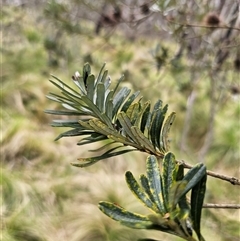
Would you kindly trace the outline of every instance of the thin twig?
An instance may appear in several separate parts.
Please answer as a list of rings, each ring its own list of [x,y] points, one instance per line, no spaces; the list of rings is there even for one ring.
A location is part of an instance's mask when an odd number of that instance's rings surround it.
[[[223,209],[240,209],[240,204],[217,204],[205,203],[207,204],[203,204],[203,208],[208,208]]]
[[[218,29],[231,29],[235,30],[240,31],[240,28],[235,27],[231,27],[222,25],[215,26],[211,25],[203,25],[197,24],[181,23],[170,20],[167,19],[168,22],[174,24],[180,25],[186,27],[196,27],[203,28]]]
[[[239,179],[235,177],[231,177],[224,175],[214,172],[210,171],[207,171],[207,175],[211,176],[215,178],[216,178],[229,182],[234,185],[240,185],[240,181]],[[183,166],[185,168],[190,169],[194,166],[188,164],[183,161],[180,161],[180,162]]]

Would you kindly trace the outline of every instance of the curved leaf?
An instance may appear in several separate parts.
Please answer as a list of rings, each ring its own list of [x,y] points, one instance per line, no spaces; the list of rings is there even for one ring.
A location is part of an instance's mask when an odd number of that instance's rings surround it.
[[[147,151],[147,150],[151,153],[156,153],[156,152],[152,144],[144,135],[140,130],[140,129],[134,126],[132,126],[131,129],[131,131],[133,135],[136,139],[139,144],[140,147],[143,147],[139,150],[144,149],[146,153]],[[160,153],[157,154],[160,156]]]
[[[118,81],[113,91],[114,95],[115,94],[120,84],[124,78],[124,75],[122,75]]]
[[[132,91],[126,87],[124,87],[114,96],[113,101],[113,116],[116,116],[119,110],[123,103],[126,99],[130,93]]]
[[[207,175],[205,174],[197,184],[197,185],[194,186],[191,193],[191,216],[193,224],[193,228],[195,231],[198,237],[199,241],[204,241],[204,239],[201,234],[200,228],[201,220],[201,213],[205,195],[206,187]]]
[[[163,149],[163,151],[167,152],[169,148],[168,147],[168,134],[175,118],[176,114],[175,112],[172,112],[168,117],[166,121],[163,126],[161,134],[161,145]]]
[[[79,145],[84,145],[100,141],[108,139],[106,136],[98,133],[93,132],[95,133],[92,133],[91,135],[80,140],[77,144],[77,145],[81,146]]]
[[[105,100],[105,112],[109,119],[112,120],[113,116],[113,91],[109,91]]]
[[[150,209],[156,212],[158,212],[158,209],[155,203],[153,203],[146,193],[143,190],[136,180],[133,175],[129,170],[127,173],[126,171],[125,178],[127,183],[129,187],[129,188],[140,201],[146,206]]]
[[[45,110],[44,112],[47,114],[57,115],[61,115],[74,116],[82,116],[87,114],[80,112],[76,110],[77,111],[62,110]]]
[[[102,82],[102,84],[105,80],[108,74],[108,70],[105,70],[102,76],[102,73],[106,65],[106,64],[105,62],[99,72],[95,85],[96,86],[100,83]]]
[[[121,111],[126,112],[127,112],[127,111],[135,99],[139,96],[140,92],[141,91],[136,91],[138,92],[133,93],[124,104],[122,108],[121,107]]]
[[[88,77],[91,73],[91,67],[89,63],[85,63],[83,67],[83,81],[85,85],[86,87],[87,85],[87,79]]]
[[[84,130],[81,128],[76,128],[62,133],[57,137],[55,138],[55,142],[56,141],[62,138],[63,137],[70,137],[75,136],[88,135],[93,133],[93,131],[90,131]]]
[[[140,112],[139,112],[134,125],[138,127],[141,131],[142,132],[144,133],[144,131],[148,117],[150,110],[150,101],[149,101],[145,103],[144,104],[142,107]]]
[[[163,159],[162,170],[162,177],[163,191],[163,195],[165,203],[169,205],[169,196],[170,190],[173,184],[176,180],[175,180],[177,164],[176,163],[175,157],[173,153],[170,152],[166,154],[165,155]]]
[[[163,101],[159,100],[155,103],[154,108],[152,113],[152,117],[149,132],[150,135],[149,136],[154,147],[155,148],[159,145],[156,143],[158,143],[157,139],[159,139],[161,129],[159,129],[160,125],[159,126],[159,121],[161,114],[161,110],[162,102]]]
[[[165,207],[163,198],[162,189],[162,182],[160,174],[159,168],[156,157],[152,155],[147,158],[147,175],[149,182],[150,190],[153,196],[155,202],[158,208],[159,212],[163,217],[166,212],[167,212]]]
[[[118,221],[122,224],[129,227],[139,229],[146,229],[151,228],[153,224],[152,223],[147,217],[134,213],[130,212],[119,206],[115,204],[109,202],[105,202],[101,201],[103,202],[99,202],[99,209],[105,214],[111,218],[117,221]]]
[[[155,202],[154,197],[150,189],[149,182],[147,178],[144,174],[141,174],[140,176],[140,180],[142,187],[150,199],[153,203]]]
[[[187,174],[184,176],[183,181],[186,181],[187,183],[187,184],[182,194],[183,195],[184,195],[196,185],[202,179],[205,174],[206,176],[206,167],[203,163],[199,163],[189,170]]]
[[[80,162],[72,162],[71,165],[78,167],[86,167],[92,165],[101,160],[105,159],[119,155],[120,155],[133,151],[137,150],[135,149],[126,149],[121,151],[113,152],[115,150],[119,148],[121,148],[124,146],[117,146],[107,151],[103,154],[99,156],[99,155],[95,157],[87,158],[79,158],[78,161]]]
[[[95,76],[91,74],[91,75],[88,76],[86,82],[87,96],[93,103],[94,101],[94,92],[95,88],[94,90],[95,80]]]
[[[172,210],[176,209],[176,205],[178,204],[181,199],[185,197],[185,195],[183,195],[183,192],[186,187],[187,183],[186,181],[180,181],[175,183],[174,183],[171,188],[169,194],[169,207],[170,211],[174,211]]]
[[[131,128],[132,126],[131,122],[129,118],[126,113],[122,112],[121,111],[118,115],[118,120],[120,123],[124,131],[127,135],[128,136],[132,139],[132,141],[138,145],[139,147],[141,143],[139,142],[138,141],[138,140],[134,135],[132,132]]]
[[[82,128],[83,131],[85,129],[82,127],[81,126],[79,123],[79,121],[75,119],[76,120],[53,120],[51,124],[52,127],[67,127],[78,128]]]
[[[138,116],[140,111],[141,106],[142,105],[138,102],[133,104],[127,109],[126,114],[130,120],[132,125],[135,125],[135,122]],[[121,111],[121,112],[125,113],[122,111]]]
[[[100,83],[97,86],[97,90],[96,105],[100,111],[101,112],[103,113],[105,110],[104,106],[105,96],[105,88],[104,84]]]

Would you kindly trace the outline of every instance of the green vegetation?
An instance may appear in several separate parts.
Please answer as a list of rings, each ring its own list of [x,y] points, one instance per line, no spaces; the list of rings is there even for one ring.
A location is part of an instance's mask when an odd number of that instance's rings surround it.
[[[199,69],[195,82],[189,81],[193,75],[189,70],[190,63],[182,58],[175,67],[170,64],[170,57],[159,70],[156,68],[157,50],[160,57],[163,53],[157,48],[158,44],[168,49],[168,56],[173,56],[178,48],[178,44],[171,42],[160,42],[159,38],[138,37],[133,43],[119,30],[109,36],[93,35],[94,23],[82,20],[78,25],[71,26],[71,30],[58,35],[54,20],[47,17],[45,4],[37,9],[3,6],[1,18],[3,25],[1,83],[1,182],[2,194],[1,199],[3,224],[2,229],[3,240],[12,241],[50,240],[117,241],[133,240],[148,238],[159,240],[183,240],[158,231],[135,230],[125,227],[105,216],[97,207],[99,200],[105,200],[142,215],[149,215],[149,210],[144,208],[129,191],[124,179],[124,173],[129,170],[137,176],[145,172],[145,161],[147,157],[144,153],[133,152],[103,160],[95,165],[80,169],[69,165],[80,157],[86,158],[99,155],[100,151],[93,155],[88,150],[100,148],[99,142],[86,146],[75,146],[80,137],[64,138],[56,142],[52,141],[67,129],[63,128],[52,128],[49,124],[53,118],[43,112],[47,109],[58,110],[58,104],[47,100],[45,96],[49,92],[55,92],[55,87],[48,82],[51,74],[57,76],[70,86],[75,86],[70,77],[77,71],[81,71],[84,62],[90,62],[94,72],[100,69],[103,63],[107,62],[113,86],[122,74],[126,75],[119,87],[126,86],[134,91],[141,90],[144,104],[148,99],[155,104],[159,98],[169,105],[169,113],[176,112],[177,117],[169,135],[171,150],[177,158],[194,165],[199,162],[199,153],[208,132],[208,124],[211,102],[211,80],[208,74],[208,69]],[[204,159],[207,169],[227,175],[239,177],[239,114],[239,95],[231,90],[231,85],[238,85],[239,72],[234,71],[231,64],[234,60],[232,56],[226,62],[224,71],[219,71],[216,91],[218,95],[214,127],[214,139]],[[239,210],[221,209],[203,209],[202,214],[201,232],[206,240],[239,240]],[[238,203],[240,198],[238,186],[209,177],[204,203]],[[191,121],[187,123],[189,130],[184,140],[182,135],[185,124],[185,119],[188,108],[187,101],[194,90],[195,100],[191,115]],[[68,29],[68,25],[58,21],[59,26]],[[181,145],[183,138],[185,143],[182,148]]]

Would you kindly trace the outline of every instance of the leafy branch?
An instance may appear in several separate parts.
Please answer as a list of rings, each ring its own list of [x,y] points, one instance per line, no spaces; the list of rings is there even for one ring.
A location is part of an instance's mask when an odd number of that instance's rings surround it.
[[[177,165],[174,156],[170,151],[163,158],[162,171],[160,172],[157,158],[154,156],[149,156],[146,161],[146,167],[147,173],[140,175],[140,185],[131,172],[127,171],[125,177],[129,188],[133,193],[144,205],[150,209],[153,213],[146,216],[130,212],[116,204],[107,202],[100,202],[99,205],[100,210],[108,216],[126,226],[138,229],[152,229],[157,230],[178,236],[186,240],[193,241],[195,240],[204,241],[200,231],[200,225],[201,213],[206,186],[206,168],[204,164],[198,164],[193,168],[184,176],[183,173],[183,168],[181,165]],[[191,202],[190,207],[187,202],[186,195],[191,189]]]
[[[76,119],[66,120],[55,120],[50,124],[54,127],[70,127],[70,130],[60,134],[55,140],[58,140],[63,137],[80,136],[85,136],[76,144],[84,145],[105,140],[109,142],[94,151],[99,151],[107,149],[102,155],[88,158],[79,158],[77,162],[71,164],[78,167],[85,167],[107,158],[138,150],[162,158],[169,149],[168,142],[168,134],[175,118],[175,112],[173,112],[166,118],[168,106],[163,104],[160,99],[154,104],[152,112],[150,100],[141,104],[141,98],[138,91],[130,95],[131,90],[125,87],[118,90],[120,84],[123,79],[123,75],[118,81],[114,89],[110,91],[111,80],[108,75],[108,71],[104,70],[105,64],[102,67],[96,79],[92,73],[90,65],[87,62],[83,67],[82,76],[77,72],[72,78],[74,83],[78,89],[77,91],[53,75],[54,80],[49,81],[61,90],[62,96],[54,93],[49,93],[48,98],[61,104],[65,110],[46,110],[45,113],[62,116],[74,116]],[[234,185],[240,185],[240,180],[234,177],[230,177],[216,173],[211,171],[207,171],[207,175],[227,181]],[[192,168],[192,166],[182,161],[177,161],[183,164],[184,168]],[[128,146],[132,147],[130,150]]]
[[[46,97],[52,100],[61,103],[65,110],[45,110],[46,113],[55,115],[76,116],[80,118],[69,120],[55,120],[50,124],[54,127],[70,127],[72,129],[61,134],[55,139],[57,140],[63,137],[76,136],[87,136],[80,140],[77,144],[82,145],[105,140],[109,141],[107,145],[100,147],[101,150],[107,147],[107,150],[102,155],[89,158],[79,158],[77,163],[72,163],[74,166],[85,167],[93,164],[100,160],[132,151],[137,150],[144,152],[163,158],[164,153],[168,151],[168,133],[175,117],[175,112],[171,113],[165,121],[165,118],[168,107],[166,104],[164,107],[160,99],[154,104],[152,112],[150,100],[141,104],[141,97],[137,102],[136,100],[139,95],[139,91],[130,95],[131,90],[125,87],[118,90],[119,85],[123,77],[118,82],[116,86],[113,90],[108,89],[111,83],[107,70],[103,71],[105,66],[104,64],[97,78],[91,73],[91,69],[89,64],[84,64],[82,76],[77,73],[73,77],[73,81],[79,89],[78,92],[53,75],[54,80],[49,81],[61,90],[62,95],[51,93]],[[134,147],[130,150],[128,146]]]
[[[50,124],[54,127],[70,127],[71,129],[59,135],[56,140],[63,137],[80,136],[84,137],[77,144],[81,146],[95,142],[108,141],[95,151],[103,151],[103,154],[88,158],[79,158],[77,162],[71,164],[78,167],[85,167],[107,158],[138,150],[150,154],[146,162],[146,175],[140,175],[140,185],[130,171],[126,172],[126,181],[130,189],[139,200],[154,213],[146,216],[128,211],[116,204],[103,201],[99,203],[100,210],[113,219],[128,227],[140,229],[153,229],[175,235],[189,241],[205,241],[200,232],[201,214],[205,195],[207,175],[229,181],[233,184],[239,185],[239,181],[206,170],[206,166],[202,163],[192,166],[180,161],[176,161],[174,154],[169,151],[168,135],[175,117],[175,111],[166,117],[168,107],[159,100],[151,107],[150,101],[142,103],[138,92],[132,93],[126,86],[118,90],[119,85],[123,77],[118,82],[113,90],[109,89],[111,82],[104,64],[96,78],[91,72],[90,64],[86,63],[83,68],[82,75],[76,72],[72,79],[78,90],[76,90],[53,75],[54,80],[49,81],[61,90],[61,94],[49,93],[48,98],[61,104],[65,110],[45,110],[49,114],[64,116],[74,116],[74,119],[63,120],[61,119],[55,120]],[[186,194],[191,190],[191,200],[187,201]],[[158,165],[158,160],[162,160],[162,170]],[[184,176],[184,168],[190,169]]]

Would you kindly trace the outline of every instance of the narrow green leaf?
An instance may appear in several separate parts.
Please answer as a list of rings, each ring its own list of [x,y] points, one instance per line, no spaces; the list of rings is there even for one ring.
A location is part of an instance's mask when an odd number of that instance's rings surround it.
[[[70,101],[66,98],[53,93],[48,93],[50,94],[45,96],[50,100],[60,103],[67,101],[65,102],[69,103],[72,103],[72,101]]]
[[[94,129],[97,132],[102,134],[106,136],[111,135],[113,135],[120,138],[123,138],[121,134],[118,133],[118,132],[101,121],[97,119],[91,119],[90,121],[89,119],[89,124],[93,130]]]
[[[153,109],[153,113],[159,109],[161,109],[162,105],[162,101],[160,100],[158,100],[155,104]]]
[[[94,90],[95,82],[95,76],[91,74],[91,75],[88,76],[87,81],[87,96],[94,104],[94,92],[95,88]]]
[[[103,113],[101,113],[101,112],[95,104],[89,99],[87,98],[89,97],[83,96],[82,95],[82,99],[88,106],[88,107],[92,112],[92,116],[94,117],[98,117],[102,122],[106,123],[109,128],[112,128],[112,124],[110,119]]]
[[[207,174],[205,174],[196,185],[192,188],[191,197],[191,216],[193,224],[193,228],[195,231],[198,237],[199,241],[204,241],[204,239],[201,234],[200,226],[201,222],[201,213],[205,195],[206,188]]]
[[[108,74],[108,70],[105,70],[101,79],[101,82],[104,83],[106,79]]]
[[[201,164],[198,164],[191,169],[190,170],[179,183],[177,183],[173,190],[175,191],[175,192],[173,197],[173,194],[171,200],[172,204],[173,209],[174,207],[178,202],[179,204],[179,206],[183,209],[189,209],[185,196],[187,192],[193,188],[203,177],[206,173],[206,167],[204,164],[200,163]]]
[[[113,92],[115,94],[120,84],[124,78],[123,74],[118,81],[117,84],[114,89]]]
[[[79,124],[88,130],[93,130],[93,129],[89,123],[89,120],[84,120],[86,121],[80,120],[79,119]]]
[[[158,148],[160,150],[161,150],[160,147],[159,142],[161,130],[160,121],[161,121],[160,117],[161,119],[161,109],[159,109],[155,111],[153,115],[152,120],[150,127],[150,135],[151,141],[155,149]]]
[[[203,163],[199,163],[189,170],[187,174],[184,176],[183,181],[187,181],[187,184],[182,194],[183,195],[184,195],[196,185],[203,177],[206,173],[206,167]]]
[[[112,117],[113,111],[113,104],[111,100],[110,103],[109,101],[106,107],[106,114],[109,119],[112,120],[113,116]]]
[[[44,112],[48,114],[57,115],[63,115],[76,116],[80,116],[84,115],[82,116],[86,115],[84,113],[80,113],[76,111],[60,110],[45,110]]]
[[[106,136],[100,134],[97,136],[93,136],[99,133],[92,133],[91,135],[80,140],[80,141],[76,144],[80,146],[83,145],[90,144],[96,142],[108,139]]]
[[[126,112],[127,112],[127,111],[133,102],[138,96],[140,92],[141,91],[136,91],[138,92],[133,93],[124,104],[122,108],[121,107],[121,111]]]
[[[67,127],[78,128],[82,128],[82,130],[85,129],[81,127],[78,120],[53,120],[53,122],[51,124],[52,127]]]
[[[135,122],[139,114],[141,106],[140,102],[135,102],[137,103],[134,103],[127,109],[126,114],[129,118],[131,122],[132,125],[135,125]],[[121,112],[123,112],[122,110]]]
[[[105,89],[107,90],[109,87],[111,83],[111,78],[108,76],[104,82]]]
[[[105,102],[105,112],[109,119],[112,120],[113,116],[113,91],[109,91],[109,92],[106,97]]]
[[[120,108],[123,104],[124,102],[127,98],[131,91],[131,90],[126,87],[124,87],[114,96],[113,103],[113,116],[117,115],[118,112]]]
[[[87,95],[87,92],[85,84],[83,80],[83,77],[79,76],[75,81],[75,79],[73,80],[74,84],[78,87],[80,91],[80,95]]]
[[[176,162],[174,154],[170,152],[169,152],[164,156],[163,160],[162,169],[162,178],[163,190],[163,194],[164,200],[168,207],[169,207],[169,195],[172,185],[175,181],[174,179],[176,168]]]
[[[94,149],[88,151],[91,152],[99,152],[105,150],[109,150],[110,149],[110,145],[111,147],[114,143],[115,144],[117,143],[115,141],[111,141],[107,140],[109,141],[105,144],[104,143],[101,147]],[[99,135],[99,137],[102,136],[103,135]],[[94,137],[94,138],[98,138],[98,137]],[[96,134],[95,132],[94,134]]]
[[[158,100],[155,104],[152,112],[148,135],[154,147],[154,149],[156,149],[157,143],[157,136],[161,135],[160,134],[158,129],[158,119],[161,112],[160,110],[162,105],[162,101],[160,100]]]
[[[157,128],[156,132],[157,134],[155,138],[156,138],[155,143],[156,141],[156,146],[157,146],[159,150],[164,152],[164,149],[161,142],[161,134],[163,126],[164,118],[165,120],[166,113],[168,109],[168,105],[165,105],[163,109],[161,109],[161,113],[157,114],[160,115],[156,117],[157,119],[156,118],[157,124]]]
[[[140,142],[139,144],[138,140],[133,134],[131,129],[132,125],[130,120],[126,113],[122,112],[120,112],[117,117],[123,129],[127,135],[128,136],[132,139],[133,142],[140,146]]]
[[[158,212],[158,209],[155,203],[153,203],[146,193],[143,190],[136,180],[133,175],[129,170],[127,173],[126,171],[125,178],[127,183],[129,187],[129,188],[138,199],[146,206],[150,209],[156,212]]]
[[[172,112],[168,117],[165,123],[164,123],[161,135],[161,146],[162,146],[164,151],[167,152],[169,148],[168,147],[168,135],[171,127],[175,118],[176,114],[175,112]]]
[[[185,188],[186,188],[187,182],[185,181],[179,181],[177,182],[176,182],[172,185],[170,190],[169,193],[169,208],[171,212],[174,210],[175,210],[176,206],[180,199],[181,198],[184,196],[182,194]]]
[[[135,149],[127,149],[120,151],[112,152],[116,149],[124,147],[122,146],[117,146],[119,147],[115,147],[107,151],[103,154],[99,156],[99,155],[95,157],[87,158],[78,158],[78,161],[80,162],[72,162],[71,165],[78,167],[87,167],[92,165],[101,160],[102,160],[116,156],[125,154],[126,153],[133,151],[135,151]]]
[[[87,79],[88,77],[91,73],[91,65],[90,67],[89,63],[85,63],[83,67],[83,81],[86,87],[87,85]]]
[[[57,80],[58,83],[54,82],[56,81],[50,80],[51,83],[64,92],[66,92],[76,97],[81,97],[81,95],[76,91],[65,83],[55,76],[52,75],[52,77],[56,80]]]
[[[190,210],[189,204],[188,204],[187,200],[186,195],[182,195],[178,202],[178,204],[181,210]],[[183,164],[177,164],[177,171],[175,180],[178,181],[182,181],[182,180],[184,177],[184,169]]]
[[[151,228],[152,224],[152,222],[146,217],[139,214],[134,213],[130,212],[119,206],[115,204],[109,202],[105,202],[101,201],[100,203],[99,201],[99,209],[105,214],[111,218],[117,221],[118,221],[122,224],[129,227],[139,229],[146,229]]]
[[[76,103],[76,102],[69,98],[67,98],[61,95],[55,94],[50,92],[48,96],[47,94],[47,98],[54,101],[61,103],[66,103],[71,105],[72,104]]]
[[[139,146],[138,145],[134,143],[126,137],[125,137],[121,135],[120,136],[112,135],[111,134],[107,136],[108,138],[117,142],[119,142],[126,146],[131,146],[136,148],[136,150],[139,150]]]
[[[146,102],[145,102],[142,107],[141,110],[138,115],[134,125],[138,127],[141,131],[142,132],[144,133],[144,131],[148,115],[148,114],[150,110],[150,101]]]
[[[177,172],[175,178],[176,181],[181,181],[184,177],[184,168],[183,164],[179,164],[178,162],[177,166],[178,164]]]
[[[141,185],[143,189],[146,193],[152,202],[155,203],[155,201],[152,193],[150,189],[149,182],[147,178],[143,173],[142,175],[141,173],[140,178]]]
[[[140,149],[144,149],[146,152],[147,150],[151,153],[156,153],[156,152],[152,144],[148,139],[149,138],[145,137],[143,133],[138,128],[134,126],[132,126],[131,129],[132,135],[133,133],[135,140],[136,138],[137,143],[139,143],[139,146],[143,148]]]
[[[83,130],[82,128],[75,128],[75,129],[67,131],[62,133],[56,138],[55,137],[55,141],[56,141],[62,138],[63,137],[69,137],[76,136],[87,135],[92,134],[92,131]]]
[[[149,182],[150,189],[154,198],[154,200],[159,210],[159,212],[163,217],[165,213],[166,214],[165,204],[164,203],[162,191],[162,183],[159,168],[157,160],[155,156],[152,155],[147,158],[147,175]]]
[[[102,134],[106,136],[110,139],[123,143],[124,145],[128,145],[132,146],[136,148],[140,147],[139,146],[132,142],[127,138],[123,136],[115,130],[110,128],[103,123],[97,119],[91,119],[89,122],[91,129],[93,129],[97,132]]]
[[[152,115],[151,111],[149,111],[146,121],[146,123],[144,131],[144,135],[147,137],[148,137],[149,140],[151,140],[150,133],[150,129],[151,123]]]
[[[105,93],[105,88],[104,84],[100,83],[97,86],[97,94],[96,101],[96,105],[101,112],[104,112],[105,111],[104,107]]]
[[[102,73],[106,65],[106,63],[104,63],[102,67],[103,68],[101,68],[96,81],[95,88],[98,84],[98,83],[102,82],[103,83],[108,73],[107,69],[106,71],[105,69],[103,76]]]

